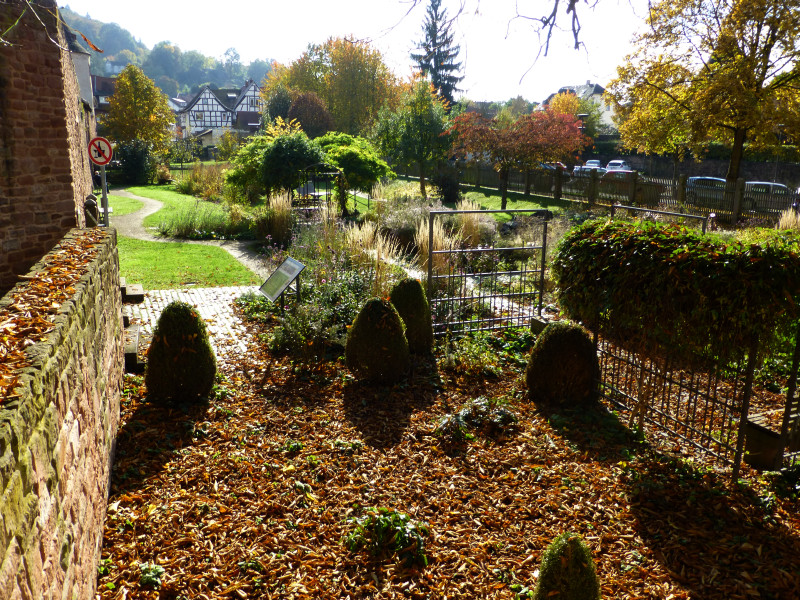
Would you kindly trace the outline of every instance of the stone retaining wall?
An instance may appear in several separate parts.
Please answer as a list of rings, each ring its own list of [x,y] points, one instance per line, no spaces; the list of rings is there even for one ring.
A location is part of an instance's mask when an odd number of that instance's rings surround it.
[[[54,329],[42,340],[26,350],[31,366],[23,371],[17,396],[0,405],[0,599],[36,599],[49,598],[85,600],[94,598],[102,542],[111,464],[119,417],[119,407],[123,368],[123,335],[116,235],[110,230],[82,278],[74,286],[72,297],[62,304],[54,320]],[[15,291],[25,284],[20,284],[0,301],[0,308],[8,306]],[[32,277],[41,268],[41,262],[31,269]],[[72,230],[67,237],[79,234],[81,230]]]

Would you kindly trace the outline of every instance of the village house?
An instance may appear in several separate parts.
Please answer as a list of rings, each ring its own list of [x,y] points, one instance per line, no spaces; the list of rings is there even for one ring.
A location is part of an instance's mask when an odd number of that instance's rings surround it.
[[[256,132],[259,128],[262,110],[262,104],[259,87],[251,79],[240,89],[213,89],[206,85],[176,113],[176,121],[185,138],[195,138],[200,140],[201,146],[205,148],[216,146],[226,131],[234,131],[243,135],[249,135]]]

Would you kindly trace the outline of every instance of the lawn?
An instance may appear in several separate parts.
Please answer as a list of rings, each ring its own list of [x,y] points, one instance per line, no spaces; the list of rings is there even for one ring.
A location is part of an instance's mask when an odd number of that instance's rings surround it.
[[[145,289],[168,289],[190,285],[197,287],[210,287],[251,285],[261,283],[256,275],[242,265],[225,250],[212,245],[166,242],[150,242],[119,236],[118,241],[120,264],[120,275],[126,278],[128,282],[142,284]]]
[[[198,207],[211,213],[225,214],[223,206],[217,203],[202,200],[176,192],[171,185],[161,186],[152,185],[148,186],[133,187],[127,188],[131,193],[160,201],[164,204],[161,210],[145,218],[143,222],[145,227],[156,227],[163,222],[168,221],[186,209]]]
[[[113,210],[112,216],[121,216],[132,213],[142,208],[143,204],[141,201],[131,198],[109,194],[108,198],[109,202],[109,205]]]
[[[523,353],[510,337],[490,346],[480,339],[459,342],[447,354],[438,348],[434,361],[418,360],[408,380],[388,389],[355,382],[340,360],[306,365],[272,355],[257,341],[235,364],[222,365],[224,375],[207,405],[168,408],[148,401],[140,377],[126,378],[99,580],[100,598],[530,598],[544,548],[565,530],[579,533],[591,548],[605,599],[800,598],[800,525],[798,501],[776,496],[758,475],[745,469],[743,482],[731,486],[729,472],[703,464],[702,458],[667,447],[670,453],[642,444],[609,410],[545,410],[526,401]],[[369,514],[370,508],[392,509],[408,515],[423,539],[428,564],[404,562],[391,552],[350,551],[343,541],[355,531],[353,519]],[[494,427],[490,421],[437,435],[440,420],[481,397],[518,416],[516,426]],[[249,322],[245,327],[256,335],[262,326]]]

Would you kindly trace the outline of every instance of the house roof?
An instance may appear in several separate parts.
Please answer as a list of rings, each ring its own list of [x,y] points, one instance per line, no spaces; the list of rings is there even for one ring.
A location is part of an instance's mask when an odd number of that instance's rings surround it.
[[[252,80],[248,80],[241,88],[225,88],[213,89],[207,84],[193,96],[187,100],[185,105],[177,112],[187,112],[194,106],[205,91],[208,90],[216,99],[222,107],[232,112],[234,112],[250,88],[255,85]]]
[[[556,92],[549,95],[542,103],[542,105],[548,105],[554,96],[560,93],[572,93],[584,100],[596,95],[602,95],[605,90],[603,87],[598,84],[587,81],[586,84],[567,86],[562,87]]]

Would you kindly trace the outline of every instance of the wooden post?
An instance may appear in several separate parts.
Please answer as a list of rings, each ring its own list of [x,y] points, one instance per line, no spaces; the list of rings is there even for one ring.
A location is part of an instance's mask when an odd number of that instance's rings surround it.
[[[636,195],[638,180],[638,172],[634,171],[631,175],[630,181],[630,185],[628,193],[628,203],[632,206],[636,206]]]

